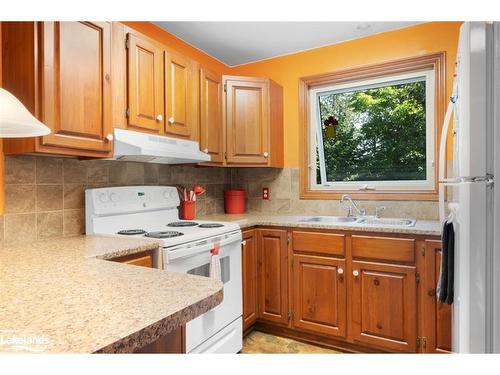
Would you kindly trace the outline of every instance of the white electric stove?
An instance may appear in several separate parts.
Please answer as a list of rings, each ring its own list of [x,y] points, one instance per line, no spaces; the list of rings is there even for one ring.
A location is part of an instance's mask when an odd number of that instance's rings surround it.
[[[186,324],[186,353],[236,353],[242,349],[242,309],[241,230],[236,223],[189,220],[180,220],[178,208],[180,201],[176,187],[168,186],[130,186],[92,189],[86,190],[86,234],[113,234],[120,236],[154,238],[162,244],[159,267],[169,271],[180,272],[209,277],[211,251],[216,244],[220,245],[221,278],[224,285],[224,298],[221,304],[208,312]]]

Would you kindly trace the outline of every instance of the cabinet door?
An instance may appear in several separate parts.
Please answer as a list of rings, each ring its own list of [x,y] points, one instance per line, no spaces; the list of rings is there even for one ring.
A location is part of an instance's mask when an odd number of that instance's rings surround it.
[[[201,113],[200,120],[200,149],[204,152],[210,154],[212,162],[222,163],[224,155],[223,144],[223,130],[221,114],[222,107],[221,97],[222,93],[221,84],[221,75],[203,68],[200,70],[200,80],[201,84],[200,91],[200,109]]]
[[[346,333],[346,284],[344,278],[345,260],[314,256],[294,255],[293,262],[294,295],[293,308],[293,321],[294,327],[305,329],[314,332],[344,337]]]
[[[226,98],[225,99],[226,142],[227,164],[260,164],[264,165],[268,164],[269,158],[269,86],[267,80],[256,79],[240,80],[229,79],[225,81]]]
[[[416,296],[417,292],[415,279],[416,269],[412,266],[401,266],[377,263],[353,261],[351,279],[352,277],[352,332],[355,340],[371,345],[375,345],[396,351],[412,352],[416,350],[417,315]]]
[[[111,54],[111,24],[107,22],[44,22],[42,26],[41,44],[42,54],[42,101],[42,121],[52,129],[52,133],[41,138],[41,145],[79,150],[81,156],[92,156],[98,153],[109,153],[113,145],[105,138],[112,131],[111,114],[110,62]]]
[[[128,126],[156,132],[163,128],[164,124],[163,70],[163,50],[160,46],[149,40],[129,33],[127,37],[128,55],[127,53],[128,79]]]
[[[111,259],[113,261],[138,266],[150,268],[154,268],[154,259],[153,250],[129,255]]]
[[[243,329],[245,330],[251,326],[255,321],[257,317],[257,248],[255,236],[255,231],[251,230],[243,233],[242,252],[242,269],[243,291]]]
[[[258,236],[258,262],[259,266],[258,273],[258,298],[259,318],[267,321],[284,324],[288,324],[288,314],[289,310],[288,297],[288,278],[287,255],[287,238],[285,230],[257,230]]]
[[[192,74],[189,60],[181,55],[173,52],[165,52],[165,76],[166,80],[165,95],[166,120],[165,127],[165,133],[176,136],[189,137],[191,133],[191,123],[192,119],[190,111],[193,111],[192,90]]]
[[[436,287],[440,269],[441,249],[441,241],[425,241],[425,273],[422,279],[423,304],[422,308],[423,314],[423,330],[422,335],[425,339],[425,346],[422,351],[429,353],[451,353],[452,310],[450,305],[438,303],[436,299]]]
[[[134,351],[134,353],[149,354],[181,354],[185,353],[185,326],[182,326],[171,332],[161,337],[155,341],[145,346]]]

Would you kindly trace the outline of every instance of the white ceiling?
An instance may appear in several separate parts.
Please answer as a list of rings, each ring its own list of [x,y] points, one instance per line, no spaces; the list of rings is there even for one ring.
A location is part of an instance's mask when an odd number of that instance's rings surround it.
[[[415,24],[417,22],[156,22],[154,23],[188,43],[205,52],[230,66],[238,65],[340,42]]]

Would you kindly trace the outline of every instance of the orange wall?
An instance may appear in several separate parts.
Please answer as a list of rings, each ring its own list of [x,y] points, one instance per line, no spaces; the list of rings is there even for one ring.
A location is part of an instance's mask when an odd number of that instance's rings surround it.
[[[122,22],[126,25],[151,38],[197,61],[207,68],[223,74],[229,73],[230,69],[228,66],[207,54],[190,45],[156,25],[149,22]]]
[[[442,51],[446,51],[447,92],[451,95],[451,89],[459,30],[461,22],[436,22],[418,25],[403,29],[383,33],[359,39],[262,61],[238,66],[231,69],[231,74],[263,76],[272,79],[284,87],[285,161],[285,166],[299,166],[298,91],[298,79],[302,77],[397,59]]]

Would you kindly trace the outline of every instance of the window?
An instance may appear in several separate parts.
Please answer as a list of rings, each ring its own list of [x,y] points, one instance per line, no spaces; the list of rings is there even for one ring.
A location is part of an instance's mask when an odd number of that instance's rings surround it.
[[[394,69],[396,73],[390,71],[392,64],[388,64],[380,74],[380,69],[361,68],[358,75],[354,70],[347,79],[344,71],[338,78],[335,73],[321,79],[317,82],[306,83],[307,112],[305,130],[307,163],[300,178],[306,180],[300,195],[306,199],[309,192],[312,198],[324,198],[321,193],[356,193],[356,198],[374,199],[378,193],[384,194],[383,199],[402,198],[404,193],[417,193],[428,197],[436,192],[436,135],[440,116],[436,116],[437,107],[442,108],[439,99],[444,87],[437,87],[442,83],[441,71],[436,71],[436,64],[429,64],[411,69],[411,64],[405,64],[406,70]]]

